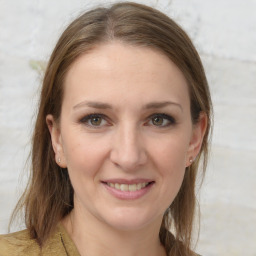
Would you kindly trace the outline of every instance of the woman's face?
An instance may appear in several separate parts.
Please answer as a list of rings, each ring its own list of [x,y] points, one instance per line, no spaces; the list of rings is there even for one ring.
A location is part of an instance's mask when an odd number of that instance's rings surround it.
[[[202,120],[198,125],[192,125],[190,111],[190,102],[187,84],[183,75],[177,67],[164,55],[149,48],[131,46],[116,42],[100,45],[74,62],[67,74],[64,86],[64,95],[60,123],[56,124],[52,116],[47,116],[47,121],[51,132],[53,145],[56,155],[56,160],[60,158],[59,165],[63,168],[67,167],[74,190],[74,211],[120,230],[135,230],[160,221],[165,211],[172,202],[180,189],[186,166],[189,166],[189,157],[195,157],[199,150],[203,134]]]

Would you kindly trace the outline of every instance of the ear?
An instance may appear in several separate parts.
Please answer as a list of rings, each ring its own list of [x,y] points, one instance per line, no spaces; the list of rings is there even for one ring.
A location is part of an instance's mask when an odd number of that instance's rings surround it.
[[[58,165],[62,168],[66,168],[67,166],[65,156],[64,154],[62,141],[61,134],[60,130],[59,125],[55,120],[53,116],[49,114],[49,115],[46,116],[46,122],[51,136],[52,146],[55,153],[55,160]]]
[[[208,123],[207,120],[207,115],[203,112],[201,112],[199,117],[199,121],[197,123],[193,125],[193,129],[192,133],[188,150],[187,155],[187,161],[186,167],[187,167],[192,164],[194,160],[200,151]]]

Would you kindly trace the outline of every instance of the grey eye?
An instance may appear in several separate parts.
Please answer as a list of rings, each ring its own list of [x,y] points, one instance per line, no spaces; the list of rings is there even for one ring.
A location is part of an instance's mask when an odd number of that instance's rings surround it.
[[[108,124],[107,120],[105,119],[107,119],[104,115],[100,114],[90,114],[82,118],[80,122],[87,125],[88,126],[94,128],[92,127],[96,128],[99,128]]]
[[[171,125],[173,125],[177,122],[175,120],[172,116],[162,113],[158,113],[160,114],[155,114],[150,117],[149,122],[148,124],[158,127],[167,127]]]
[[[96,126],[97,126],[101,125],[102,121],[102,117],[98,116],[94,116],[96,117],[92,117],[92,118],[88,120],[91,124],[91,125]]]
[[[159,126],[163,125],[164,121],[164,118],[160,116],[156,116],[152,118],[152,124],[156,126]]]

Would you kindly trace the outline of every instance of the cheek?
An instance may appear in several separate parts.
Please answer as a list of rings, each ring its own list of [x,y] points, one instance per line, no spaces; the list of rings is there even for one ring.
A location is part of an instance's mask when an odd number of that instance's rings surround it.
[[[182,183],[184,177],[186,166],[186,153],[188,149],[188,143],[189,145],[188,139],[183,136],[178,137],[180,136],[176,135],[171,139],[163,141],[161,147],[155,147],[154,156],[154,164],[156,165],[161,178],[161,184],[163,184],[162,188],[162,193],[165,197],[167,208],[171,204],[178,192]]]
[[[174,134],[169,137],[166,138],[166,137],[152,144],[152,151],[151,155],[154,156],[155,162],[159,164],[157,165],[162,165],[164,170],[165,169],[174,170],[182,168],[182,169],[186,167],[186,159],[188,148],[189,143],[189,139],[184,136],[184,134],[178,135],[180,134]]]
[[[72,136],[66,136],[63,145],[63,149],[69,172],[72,176],[76,173],[80,175],[89,176],[95,176],[97,173],[102,163],[106,156],[107,152],[106,144],[101,141],[103,140],[98,140],[89,136],[86,136],[80,133]]]
[[[80,137],[73,136],[70,138],[65,140],[64,147],[64,152],[66,160],[69,176],[77,198],[81,203],[86,198],[91,198],[92,195],[96,196],[97,192],[95,189],[96,185],[99,181],[99,176],[106,153],[106,149],[95,140],[91,140],[89,136],[78,136]]]
[[[159,169],[161,173],[160,174],[165,181],[163,182],[167,184],[167,188],[176,191],[179,187],[183,179],[184,174],[186,166],[186,158],[184,148],[180,148],[176,147],[174,148],[176,149],[168,147],[165,151],[160,153],[161,157],[158,162]]]

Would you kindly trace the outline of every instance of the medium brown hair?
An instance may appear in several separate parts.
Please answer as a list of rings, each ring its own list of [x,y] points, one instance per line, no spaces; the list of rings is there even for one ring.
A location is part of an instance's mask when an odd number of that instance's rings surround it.
[[[187,80],[190,96],[192,123],[197,123],[200,113],[204,111],[208,120],[208,124],[200,152],[195,161],[186,171],[182,185],[175,199],[165,213],[159,235],[160,239],[168,254],[175,256],[181,255],[183,256],[194,255],[191,249],[192,234],[196,204],[195,192],[197,172],[200,159],[202,160],[202,173],[204,173],[207,164],[209,133],[211,125],[211,102],[209,90],[203,67],[199,56],[191,41],[185,32],[171,19],[162,13],[152,8],[136,3],[127,2],[115,4],[108,8],[97,8],[83,14],[70,24],[61,36],[50,58],[44,77],[36,122],[34,131],[32,149],[32,162],[31,175],[27,188],[16,207],[15,213],[21,209],[25,209],[25,222],[32,238],[36,239],[40,245],[44,244],[56,227],[59,221],[73,210],[73,196],[74,192],[66,169],[62,169],[56,164],[49,131],[46,122],[46,116],[51,113],[57,121],[60,117],[63,95],[63,83],[68,70],[77,58],[91,50],[98,44],[117,40],[131,45],[148,47],[160,51],[170,58],[179,68],[183,73]],[[169,232],[172,227],[173,233]]]

